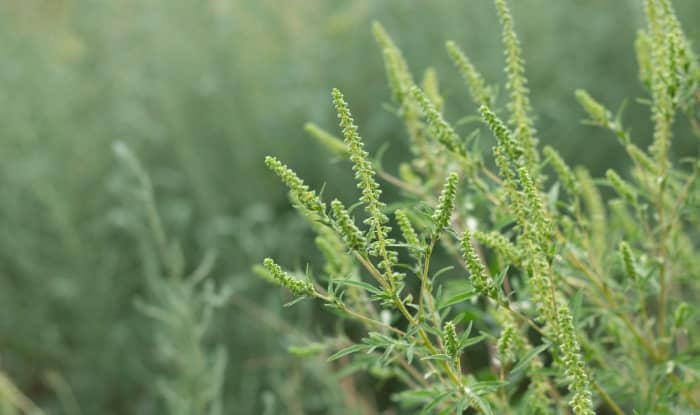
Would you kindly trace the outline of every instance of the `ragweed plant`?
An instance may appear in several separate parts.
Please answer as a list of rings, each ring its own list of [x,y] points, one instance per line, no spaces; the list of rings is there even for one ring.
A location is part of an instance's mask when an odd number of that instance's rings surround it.
[[[322,302],[345,320],[356,322],[365,329],[347,333],[354,343],[333,353],[330,361],[353,355],[355,368],[375,373],[378,366],[405,386],[393,396],[402,407],[421,406],[423,413],[499,413],[591,415],[597,413],[679,414],[700,411],[700,341],[697,327],[700,310],[695,304],[700,293],[695,258],[698,235],[697,158],[674,160],[669,154],[675,125],[683,117],[698,131],[700,67],[669,0],[647,0],[642,3],[648,24],[636,41],[641,81],[649,91],[653,143],[647,151],[639,147],[620,119],[583,90],[575,92],[591,124],[612,131],[631,159],[631,171],[608,170],[604,178],[595,179],[583,168],[571,168],[554,148],[539,149],[534,110],[531,106],[523,56],[512,16],[505,0],[494,0],[503,30],[507,100],[501,105],[482,74],[454,42],[447,42],[447,51],[465,82],[494,145],[490,154],[480,154],[471,143],[479,131],[463,137],[443,113],[444,104],[435,73],[427,72],[422,87],[417,85],[400,50],[379,23],[372,29],[383,54],[395,113],[404,121],[414,158],[393,174],[369,157],[348,105],[339,89],[331,91],[343,139],[310,124],[307,129],[336,154],[349,157],[361,197],[350,209],[337,199],[328,204],[286,165],[271,156],[265,162],[289,188],[292,200],[318,232],[326,265],[321,272],[295,276],[267,257],[264,274],[300,299],[307,298]],[[398,187],[404,198],[391,204],[383,198],[381,181]]]
[[[230,295],[227,287],[217,290],[211,281],[205,281],[214,264],[214,255],[210,253],[190,275],[185,275],[184,257],[178,244],[169,238],[157,209],[153,186],[147,173],[128,147],[121,141],[114,145],[115,154],[137,181],[137,199],[142,205],[146,221],[159,258],[153,266],[155,271],[147,277],[152,298],[147,301],[138,300],[136,304],[141,311],[153,320],[154,340],[157,357],[171,372],[157,376],[156,385],[169,414],[184,415],[199,414],[218,415],[223,413],[221,390],[223,386],[227,355],[222,345],[212,350],[206,346],[206,337],[211,327],[214,310],[226,302]]]

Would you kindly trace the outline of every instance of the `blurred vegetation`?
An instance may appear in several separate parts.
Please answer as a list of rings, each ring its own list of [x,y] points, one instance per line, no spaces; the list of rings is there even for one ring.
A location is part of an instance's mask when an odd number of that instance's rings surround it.
[[[307,329],[309,341],[324,323],[310,305],[269,314],[287,299],[254,277],[249,268],[266,254],[299,268],[313,257],[311,234],[289,207],[279,184],[263,165],[263,154],[275,153],[317,189],[328,176],[330,189],[354,189],[351,175],[335,178],[328,154],[302,131],[307,119],[330,129],[336,123],[328,92],[334,85],[345,91],[372,150],[388,142],[385,161],[390,167],[406,150],[401,123],[382,108],[389,96],[379,51],[374,47],[369,27],[372,20],[381,20],[402,47],[416,75],[433,64],[441,78],[448,118],[458,120],[469,108],[461,81],[443,50],[444,40],[453,39],[463,46],[490,81],[504,79],[496,13],[489,1],[342,1],[126,0],[7,0],[0,3],[0,191],[0,380],[8,376],[22,393],[49,413],[84,414],[163,413],[156,380],[169,372],[152,332],[157,323],[133,305],[138,299],[155,300],[147,279],[160,273],[157,251],[142,205],[133,199],[133,177],[113,156],[112,143],[123,140],[130,147],[152,179],[159,213],[170,236],[181,244],[186,271],[191,273],[209,252],[217,255],[210,276],[234,292],[229,302],[216,310],[206,344],[221,344],[228,352],[222,407],[236,409],[236,413],[348,413],[342,408],[376,404],[357,401],[355,384],[336,380],[325,361],[286,357],[286,349],[300,340],[287,326],[288,320]],[[641,20],[640,3],[633,0],[531,0],[512,2],[527,61],[534,107],[543,115],[537,124],[545,143],[555,143],[571,163],[584,163],[598,174],[622,153],[608,133],[580,124],[581,114],[572,91],[583,87],[613,109],[631,96],[623,116],[633,132],[650,130],[644,106],[633,99],[642,95],[631,45]],[[692,40],[700,39],[694,17],[700,16],[700,4],[693,0],[676,0],[676,6]],[[686,154],[692,142],[673,142],[676,156]]]

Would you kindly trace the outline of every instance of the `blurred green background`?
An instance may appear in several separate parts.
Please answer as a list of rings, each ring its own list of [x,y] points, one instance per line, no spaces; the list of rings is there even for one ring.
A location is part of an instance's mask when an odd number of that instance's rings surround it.
[[[323,414],[358,413],[357,404],[382,407],[381,383],[367,386],[337,380],[323,359],[301,359],[286,354],[288,346],[319,339],[324,313],[308,303],[284,309],[285,294],[254,276],[250,267],[268,255],[291,267],[301,269],[317,255],[309,229],[290,208],[284,188],[262,163],[265,154],[277,155],[317,190],[326,184],[324,194],[352,201],[356,194],[349,165],[334,162],[326,151],[302,131],[306,120],[337,132],[329,91],[334,86],[344,91],[371,151],[389,142],[385,159],[390,169],[406,154],[403,127],[383,106],[389,99],[381,56],[371,37],[371,21],[381,21],[403,50],[417,79],[429,65],[437,69],[449,119],[455,121],[474,111],[465,88],[443,48],[446,39],[458,42],[490,82],[503,82],[499,24],[492,3],[486,0],[381,1],[261,0],[3,0],[0,7],[0,369],[36,404],[54,414],[143,414],[164,412],[155,379],[174,377],[153,337],[158,325],[135,306],[136,301],[152,301],[147,281],[159,272],[142,205],[134,202],[129,172],[113,157],[113,142],[126,142],[152,179],[159,211],[169,235],[181,243],[187,270],[192,270],[208,251],[217,254],[211,278],[233,290],[230,299],[216,311],[203,346],[223,345],[229,354],[222,393],[224,413],[257,414]],[[650,139],[648,116],[638,80],[632,41],[642,22],[640,0],[512,0],[512,9],[523,46],[541,140],[558,148],[572,164],[585,164],[598,174],[611,165],[619,166],[620,149],[611,134],[580,124],[583,114],[572,95],[575,88],[585,88],[614,110],[628,98],[624,119],[634,139],[645,145]],[[691,39],[697,42],[700,4],[695,0],[674,1]],[[676,157],[690,152],[694,141],[674,141]]]

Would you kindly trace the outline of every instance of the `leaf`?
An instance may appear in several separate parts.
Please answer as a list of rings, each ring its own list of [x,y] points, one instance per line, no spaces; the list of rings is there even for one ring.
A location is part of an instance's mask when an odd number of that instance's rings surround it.
[[[454,266],[447,266],[439,270],[435,273],[434,274],[432,278],[432,281],[436,280],[438,277],[444,273],[449,271],[455,268]]]
[[[494,280],[494,282],[497,287],[501,287],[509,270],[510,266],[511,265],[508,265],[502,270]]]
[[[385,142],[376,150],[374,160],[374,166],[376,170],[383,170],[382,163],[383,157],[385,152],[386,153],[387,152],[391,144],[390,142]]]
[[[512,376],[516,376],[527,367],[528,364],[538,355],[550,347],[547,343],[532,350],[526,355],[511,369],[510,373]]]
[[[433,397],[434,391],[429,389],[417,389],[413,390],[409,390],[398,393],[392,396],[392,400],[399,402],[407,406],[411,406],[428,401]]]
[[[467,339],[460,343],[460,349],[463,349],[469,347],[482,341],[487,336],[482,334],[482,335],[476,337],[470,338]]]
[[[292,345],[288,347],[287,351],[291,354],[300,357],[307,357],[316,355],[324,351],[326,347],[326,345],[322,343],[311,343],[307,345],[297,346]]]
[[[485,415],[494,415],[491,408],[489,404],[480,397],[475,395],[472,398],[475,402],[477,405],[479,410]]]
[[[441,302],[441,303],[438,309],[442,309],[450,306],[456,304],[464,302],[469,300],[476,295],[476,291],[473,289],[469,289],[469,290],[461,292]]]
[[[381,294],[382,291],[370,284],[362,281],[346,279],[334,279],[333,281],[337,284],[343,285],[347,285],[365,289],[367,291],[374,294]]]
[[[284,304],[283,307],[290,307],[303,300],[307,298],[306,296],[300,296],[289,302]]]
[[[441,403],[449,396],[450,392],[442,392],[437,396],[423,408],[419,415],[426,415],[430,414],[433,409]]]
[[[445,354],[436,354],[434,355],[426,356],[421,358],[420,360],[435,360],[448,361],[452,359],[449,355]]]
[[[583,301],[583,291],[581,290],[576,293],[572,301],[571,302],[571,313],[574,319],[574,320],[578,320],[580,318],[581,314],[582,307]]]
[[[466,329],[465,329],[460,337],[460,343],[464,342],[469,336],[472,330],[473,326],[473,321],[470,321]]]
[[[500,388],[508,384],[507,382],[501,381],[484,381],[475,383],[470,386],[473,391],[479,395],[482,395],[494,392]]]
[[[551,188],[547,195],[548,203],[548,207],[554,212],[556,208],[556,204],[559,198],[559,192],[560,186],[559,182],[556,182]]]
[[[352,345],[341,350],[332,355],[328,358],[328,361],[333,361],[356,352],[364,350],[368,347],[367,346],[363,344],[355,344],[357,345]]]
[[[345,377],[349,376],[355,373],[368,370],[366,361],[356,361],[344,366],[339,370],[332,375],[334,379],[341,379]]]

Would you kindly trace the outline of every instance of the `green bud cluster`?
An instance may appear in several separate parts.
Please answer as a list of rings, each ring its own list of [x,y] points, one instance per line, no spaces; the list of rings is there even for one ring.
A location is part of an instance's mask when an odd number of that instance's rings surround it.
[[[308,186],[297,176],[295,172],[274,157],[268,156],[264,159],[266,164],[287,186],[292,196],[307,213],[315,214],[322,218],[326,217],[326,206],[316,194],[314,191],[310,190]]]
[[[489,127],[496,138],[497,138],[499,145],[503,150],[509,161],[515,165],[520,165],[520,159],[522,154],[522,150],[518,142],[516,142],[513,135],[502,121],[486,106],[481,106],[479,110],[483,119]]]
[[[307,281],[302,281],[292,277],[282,270],[283,269],[270,258],[265,258],[263,264],[266,269],[279,284],[287,288],[295,296],[308,296],[312,297],[317,294],[311,282]]]
[[[440,93],[439,83],[438,79],[437,74],[434,68],[430,67],[425,70],[424,75],[422,82],[422,87],[424,92],[426,96],[434,106],[437,112],[441,113],[444,106],[444,100]]]
[[[364,145],[358,133],[358,129],[354,122],[348,106],[343,97],[342,93],[337,89],[333,89],[332,94],[335,107],[337,111],[344,138],[345,143],[348,149],[355,173],[355,177],[358,183],[357,185],[362,194],[360,199],[366,206],[368,211],[373,217],[369,220],[381,223],[386,223],[388,219],[383,214],[379,213],[385,205],[379,200],[381,193],[379,185],[374,178],[376,174],[368,159],[368,154],[364,149]]]
[[[331,203],[331,207],[337,230],[350,249],[361,252],[365,249],[366,243],[365,237],[355,224],[354,220],[350,216],[344,205],[339,200],[335,199]]]
[[[634,144],[630,143],[631,144],[626,145],[626,149],[629,155],[632,159],[636,163],[648,172],[654,175],[658,175],[658,166],[644,151]]]
[[[421,111],[419,105],[409,91],[416,85],[407,63],[401,51],[379,23],[375,22],[372,27],[375,39],[383,53],[385,69],[393,100],[398,106],[398,112],[405,124],[411,143],[411,150],[416,157],[414,162],[421,165],[428,171],[432,171],[432,161],[431,157],[432,151],[426,140],[426,134],[425,127],[421,120]],[[426,77],[423,82],[425,90],[437,111],[441,111],[443,103],[438,90],[437,79],[434,72],[426,71]]]
[[[437,239],[442,231],[444,229],[448,226],[455,206],[458,178],[457,174],[453,172],[448,177],[444,185],[436,208],[432,217],[433,227],[432,239]]]
[[[562,304],[558,309],[559,325],[560,349],[562,353],[562,360],[565,367],[565,372],[572,380],[569,386],[570,391],[574,394],[569,404],[575,415],[595,415],[590,386],[590,375],[588,374],[587,367],[582,357],[575,329],[573,318],[569,311],[568,306]]]
[[[404,211],[400,209],[397,209],[394,214],[404,240],[408,246],[408,250],[412,257],[418,261],[420,260],[421,254],[420,247],[422,245],[417,234],[408,217]]]
[[[379,45],[384,55],[385,68],[394,100],[399,104],[403,105],[408,93],[409,88],[415,85],[415,83],[408,67],[408,65],[400,50],[380,23],[374,22],[372,28],[373,33],[376,41]]]
[[[515,352],[514,354],[516,329],[512,321],[507,321],[503,324],[500,336],[499,336],[497,343],[497,348],[499,352],[499,358],[502,364],[515,360]]]
[[[346,274],[351,266],[350,262],[345,254],[347,249],[344,243],[336,234],[336,233],[325,227],[319,227],[319,234],[314,241],[317,247],[322,254],[325,261],[324,270],[327,275],[339,275]]]
[[[613,170],[609,169],[606,174],[608,181],[618,194],[631,204],[636,204],[637,195],[635,190],[630,184],[626,182]]]
[[[648,28],[646,38],[649,42],[642,48],[648,57],[650,71],[649,76],[649,88],[652,99],[652,119],[654,123],[654,139],[650,149],[659,167],[659,175],[666,175],[669,164],[668,151],[673,133],[674,116],[679,103],[679,93],[685,85],[695,82],[693,73],[697,70],[697,59],[690,50],[688,41],[681,28],[670,2],[666,0],[645,0],[644,7]]]
[[[633,256],[630,248],[628,244],[624,241],[619,244],[619,252],[621,260],[625,270],[626,275],[633,280],[638,280],[638,275]]]
[[[479,293],[489,298],[497,299],[498,295],[497,292],[498,292],[493,280],[487,275],[485,267],[474,250],[471,240],[471,234],[469,230],[465,230],[462,239],[461,244],[463,252],[463,258],[470,273],[470,280]]]
[[[309,122],[304,125],[304,129],[314,138],[329,149],[333,153],[339,156],[348,156],[348,150],[342,140],[326,131],[315,124]]]
[[[508,103],[508,108],[511,114],[510,123],[514,129],[515,136],[523,150],[527,170],[534,178],[538,177],[538,172],[539,155],[537,151],[537,139],[535,135],[534,123],[531,114],[532,110],[529,97],[529,91],[525,74],[525,67],[519,40],[516,33],[512,17],[506,0],[495,0],[495,5],[501,21],[504,50],[506,60],[507,88],[510,94],[510,99]]]
[[[592,97],[591,97],[589,93],[584,90],[579,89],[574,93],[577,99],[590,118],[593,123],[603,127],[608,127],[611,121],[612,117],[609,111],[601,104]]]
[[[606,213],[601,194],[587,170],[579,167],[576,171],[581,196],[587,209],[590,223],[592,248],[601,255],[606,251],[607,227]]]
[[[564,189],[570,194],[575,195],[576,193],[576,179],[574,173],[555,149],[549,146],[546,146],[543,151],[549,162],[557,174],[560,182]]]
[[[651,75],[653,71],[651,57],[651,41],[648,35],[644,30],[639,30],[635,42],[635,49],[639,71],[639,79],[648,89],[651,84]]]
[[[449,321],[444,324],[444,339],[443,341],[445,345],[447,353],[452,359],[458,359],[460,351],[459,348],[459,341],[457,336],[454,322]]]
[[[493,92],[486,84],[483,77],[470,61],[466,55],[455,42],[449,41],[446,45],[447,50],[454,64],[462,77],[467,84],[473,101],[478,106],[482,106],[491,107],[493,99]]]
[[[513,264],[519,264],[521,260],[521,256],[515,245],[499,232],[487,232],[475,231],[472,236],[483,245],[497,251],[505,258]]]
[[[394,242],[387,236],[391,228],[386,225],[389,219],[383,212],[385,205],[380,199],[381,191],[379,185],[375,179],[376,173],[368,159],[368,154],[364,149],[364,145],[359,135],[348,106],[341,92],[334,88],[332,92],[333,100],[338,116],[355,174],[357,185],[361,192],[360,200],[369,216],[365,221],[373,234],[369,248],[369,253],[380,258],[380,266],[384,271],[384,277],[392,282],[396,277],[392,269],[398,260],[398,254],[388,249],[388,245]]]
[[[547,247],[551,238],[552,233],[552,229],[550,221],[547,216],[546,208],[539,192],[532,178],[524,167],[519,167],[519,173],[524,194],[528,205],[530,218],[528,225],[525,229],[531,229],[533,233],[532,236],[542,247]]]
[[[431,132],[441,144],[451,152],[458,154],[466,158],[467,155],[461,143],[461,139],[451,126],[438,111],[433,104],[418,87],[413,87],[410,92],[420,106],[425,116]]]
[[[408,81],[405,75],[401,69],[402,65],[401,66],[402,59],[400,54],[401,53],[394,49],[384,49],[383,52],[385,65],[385,69],[390,88],[392,92],[393,99],[399,104],[403,105],[407,94],[407,90],[410,86],[405,85]]]
[[[551,333],[556,326],[558,318],[557,315],[557,308],[553,296],[555,292],[555,288],[552,283],[550,276],[551,271],[545,255],[540,248],[531,239],[527,239],[524,244],[525,251],[531,256],[526,261],[529,277],[528,283],[531,290],[539,318],[542,322],[546,324],[546,330]]]

